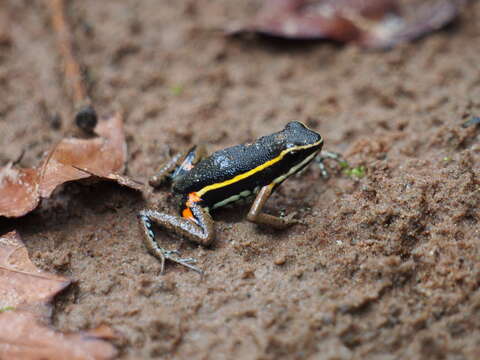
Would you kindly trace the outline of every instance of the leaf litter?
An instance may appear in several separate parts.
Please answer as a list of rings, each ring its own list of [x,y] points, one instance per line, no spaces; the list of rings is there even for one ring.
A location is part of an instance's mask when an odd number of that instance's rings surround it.
[[[4,167],[0,169],[0,215],[10,217],[17,217],[22,216],[31,211],[38,205],[40,197],[39,196],[38,171],[35,169],[24,169],[14,167],[13,163],[9,163]]]
[[[61,333],[45,325],[45,309],[50,303],[54,296],[67,287],[72,282],[68,278],[43,271],[37,268],[30,260],[26,248],[17,232],[10,232],[0,237],[0,359],[47,359],[51,360],[62,359],[111,359],[116,356],[117,352],[113,345],[105,340],[112,340],[116,338],[112,330],[104,325],[90,331],[70,333]]]
[[[0,315],[0,325],[4,330],[0,330],[0,359],[19,359],[32,360],[36,359],[61,360],[65,359],[80,360],[87,360],[94,359],[98,360],[111,359],[116,356],[117,352],[111,344],[104,340],[101,333],[98,336],[95,329],[91,331],[72,333],[62,333],[54,330],[43,325],[38,322],[34,314],[24,311],[10,311]]]
[[[49,302],[53,296],[65,288],[70,284],[70,280],[64,277],[48,273],[38,269],[31,261],[28,256],[27,250],[23,244],[17,232],[10,232],[0,238],[0,308],[12,307],[15,308],[23,304],[35,304]]]
[[[103,121],[97,122],[97,115],[88,94],[80,66],[74,54],[72,37],[66,13],[64,0],[49,0],[48,4],[52,15],[52,26],[57,35],[58,47],[64,63],[65,85],[78,112],[75,117],[75,123],[89,138],[64,138],[49,151],[47,156],[34,168],[20,168],[13,161],[0,169],[0,216],[11,217],[20,217],[35,209],[43,198],[48,198],[60,186],[66,182],[89,178],[111,180],[136,190],[143,190],[143,184],[122,175],[127,158],[127,150],[122,115],[118,113]],[[119,338],[110,327],[103,325],[89,331],[70,333],[62,333],[48,327],[51,302],[55,295],[70,285],[70,279],[40,270],[31,262],[26,248],[17,232],[11,232],[0,237],[0,359],[111,359],[117,355],[117,350],[108,340],[114,340]]]
[[[467,0],[432,0],[403,4],[397,0],[265,0],[264,4],[251,23],[234,27],[227,32],[232,35],[244,33],[256,33],[291,39],[328,39],[341,42],[353,42],[363,47],[377,49],[390,48],[400,43],[409,41],[419,38],[448,24],[458,16],[460,10]]]
[[[11,217],[21,217],[36,208],[42,198],[49,198],[55,189],[66,182],[78,180],[94,176],[98,178],[115,181],[121,185],[140,190],[142,184],[121,175],[124,169],[127,156],[127,150],[122,115],[117,113],[106,120],[99,122],[94,131],[97,136],[89,139],[71,138],[64,138],[54,147],[37,168],[17,168],[11,162],[0,169],[0,216]]]

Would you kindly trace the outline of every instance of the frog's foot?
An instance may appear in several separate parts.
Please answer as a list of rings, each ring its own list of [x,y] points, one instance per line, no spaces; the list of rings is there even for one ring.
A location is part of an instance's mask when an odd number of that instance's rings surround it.
[[[196,263],[196,259],[192,258],[180,258],[180,252],[177,250],[167,250],[159,246],[155,238],[155,234],[152,228],[152,224],[149,217],[142,211],[139,215],[140,220],[144,235],[144,240],[145,244],[150,252],[152,254],[160,260],[161,264],[161,273],[164,273],[165,263],[167,259],[171,261],[175,262],[201,274],[203,274],[202,270],[192,265],[194,263]]]

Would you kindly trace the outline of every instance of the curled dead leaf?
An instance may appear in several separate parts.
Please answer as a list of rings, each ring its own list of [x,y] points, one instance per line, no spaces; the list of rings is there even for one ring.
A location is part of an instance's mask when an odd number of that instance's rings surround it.
[[[96,137],[89,139],[67,138],[60,141],[50,152],[38,168],[24,169],[17,168],[10,164],[0,169],[0,216],[11,217],[17,217],[22,216],[35,209],[41,198],[48,198],[57,187],[66,182],[87,178],[92,176],[113,181],[136,190],[142,190],[140,184],[122,175],[127,157],[127,151],[122,116],[118,113],[108,119],[100,122],[95,128]]]
[[[85,178],[91,176],[86,172],[78,169],[84,169],[100,177],[105,177],[113,173],[122,172],[124,168],[127,154],[122,116],[117,113],[109,119],[103,122],[99,122],[95,130],[98,137],[91,139],[84,139],[70,138],[64,139],[56,146],[45,160],[40,169],[40,196],[44,198],[49,197],[56,187],[66,182]]]
[[[251,32],[292,39],[329,39],[342,42],[353,42],[367,48],[389,48],[399,43],[414,39],[438,29],[452,21],[458,14],[466,0],[432,0],[414,3],[407,7],[401,6],[398,0],[265,0],[264,5],[251,23],[229,30],[228,34],[235,34]]]
[[[89,332],[63,334],[39,323],[38,319],[43,318],[42,305],[48,305],[54,296],[70,284],[70,279],[40,270],[30,260],[27,250],[17,232],[13,231],[0,237],[0,359],[47,359],[51,360],[60,359],[111,359],[117,354],[116,349],[107,340],[117,339],[116,334],[108,327],[104,325]]]
[[[39,323],[34,314],[26,311],[8,311],[0,314],[0,359],[12,359],[35,360],[45,359],[54,360],[62,360],[66,359],[79,360],[104,360],[113,358],[118,354],[113,345],[103,339],[103,335],[98,336],[95,332],[82,332],[65,334],[54,330]]]
[[[10,307],[16,308],[21,305],[32,305],[48,303],[55,295],[70,284],[70,279],[46,272],[39,269],[29,259],[27,250],[17,232],[10,232],[0,237],[0,309]]]
[[[38,183],[38,175],[36,169],[19,169],[14,167],[11,162],[4,167],[0,169],[0,215],[12,217],[19,217],[33,210],[39,204]]]

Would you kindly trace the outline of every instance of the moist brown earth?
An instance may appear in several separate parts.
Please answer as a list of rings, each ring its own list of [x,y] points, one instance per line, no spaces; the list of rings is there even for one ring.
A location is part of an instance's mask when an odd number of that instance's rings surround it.
[[[19,230],[35,263],[43,269],[72,277],[77,282],[54,302],[54,326],[62,331],[79,330],[107,323],[123,335],[119,345],[122,359],[154,358],[177,359],[475,359],[480,357],[480,238],[478,209],[480,204],[480,129],[474,126],[463,129],[461,123],[480,113],[480,2],[472,1],[455,24],[423,39],[387,52],[368,52],[352,46],[321,42],[287,42],[258,38],[242,40],[225,38],[220,30],[232,21],[247,20],[259,7],[260,1],[187,0],[97,1],[69,2],[69,15],[79,58],[86,67],[93,101],[99,113],[106,115],[121,107],[125,112],[129,150],[128,175],[146,180],[172,152],[184,150],[195,143],[207,143],[210,151],[248,141],[283,128],[288,121],[300,120],[322,133],[328,150],[342,152],[353,167],[365,166],[365,177],[357,178],[333,169],[330,179],[324,182],[314,167],[301,177],[289,179],[269,201],[267,211],[275,214],[295,212],[305,223],[281,232],[258,227],[244,220],[248,207],[215,212],[217,236],[212,247],[206,249],[158,230],[159,241],[167,247],[180,248],[184,256],[195,256],[206,273],[203,277],[170,262],[162,276],[159,261],[147,253],[135,214],[145,207],[176,211],[167,190],[156,192],[147,202],[135,193],[110,183],[68,184],[28,216],[15,220],[0,219],[0,231]],[[21,166],[31,166],[72,128],[74,109],[63,83],[62,64],[49,21],[48,7],[41,1],[4,0],[0,10],[0,165],[25,153]]]

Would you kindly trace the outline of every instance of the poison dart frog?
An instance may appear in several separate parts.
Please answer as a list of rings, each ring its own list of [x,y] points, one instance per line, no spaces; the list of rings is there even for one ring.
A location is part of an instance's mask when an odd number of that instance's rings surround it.
[[[299,122],[294,121],[287,124],[283,130],[270,135],[261,137],[254,142],[222,149],[207,157],[203,148],[196,146],[185,153],[178,154],[162,166],[158,174],[150,179],[150,186],[157,187],[170,180],[172,184],[172,192],[179,200],[181,217],[147,209],[139,213],[140,222],[143,230],[145,243],[150,252],[161,260],[161,269],[163,273],[165,258],[201,273],[200,269],[194,266],[195,258],[180,258],[178,251],[165,250],[157,244],[152,227],[152,222],[176,234],[205,246],[211,243],[215,235],[214,223],[210,215],[211,210],[242,201],[254,200],[246,218],[253,223],[268,225],[277,229],[284,229],[298,222],[290,216],[277,217],[262,212],[263,207],[274,190],[289,177],[304,169],[315,160],[319,165],[323,176],[328,176],[323,161],[327,158],[338,160],[339,154],[321,151],[324,142],[321,135]]]

